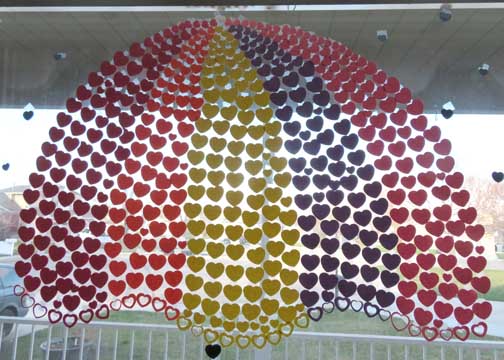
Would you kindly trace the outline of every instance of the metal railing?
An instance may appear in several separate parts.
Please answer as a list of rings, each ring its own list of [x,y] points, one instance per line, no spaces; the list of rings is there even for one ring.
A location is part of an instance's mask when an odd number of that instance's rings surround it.
[[[0,360],[31,359],[49,360],[58,359],[64,360],[137,359],[176,359],[180,360],[193,359],[207,359],[203,336],[193,336],[190,332],[180,331],[174,325],[155,324],[125,323],[106,321],[98,321],[87,324],[80,324],[70,329],[59,324],[55,325],[41,319],[31,319],[11,317],[0,317],[0,336],[4,336],[4,330],[9,330],[9,338],[0,343]],[[275,346],[267,346],[260,351],[250,346],[244,350],[235,345],[223,349],[219,359],[249,359],[253,360],[290,359],[385,360],[464,360],[468,359],[483,360],[504,360],[504,342],[468,339],[464,342],[452,340],[448,341],[440,340],[427,342],[422,338],[410,337],[329,333],[295,332]],[[52,343],[55,347],[46,345]]]

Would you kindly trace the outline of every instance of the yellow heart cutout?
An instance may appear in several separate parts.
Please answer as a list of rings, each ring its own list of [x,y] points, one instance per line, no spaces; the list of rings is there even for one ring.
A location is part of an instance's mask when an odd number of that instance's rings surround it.
[[[296,222],[297,218],[297,214],[295,210],[291,210],[286,212],[281,212],[279,217],[281,222],[285,225],[290,226],[291,226]]]
[[[246,303],[242,305],[242,312],[243,314],[247,320],[251,321],[255,319],[259,316],[261,310],[259,306],[251,304]]]
[[[250,336],[243,335],[239,334],[241,335],[237,335],[235,341],[238,347],[242,350],[246,349],[250,344],[251,343],[251,339]],[[241,332],[245,332],[247,330],[245,330]]]
[[[232,126],[231,127],[231,133],[234,138],[238,140],[239,140],[244,137],[247,133],[247,127],[244,126],[234,125]]]
[[[234,206],[236,206],[240,204],[243,199],[243,193],[239,191],[227,191],[226,194],[226,198],[229,203]]]
[[[187,228],[192,235],[197,236],[201,234],[204,230],[205,228],[205,224],[204,222],[200,220],[198,221],[194,220],[190,220],[187,224]]]
[[[186,307],[190,309],[194,309],[195,308],[200,304],[201,300],[200,296],[195,294],[186,293],[183,297],[183,302]]]
[[[283,242],[279,241],[269,241],[266,246],[267,249],[269,254],[275,257],[281,255],[285,248],[285,244]]]
[[[266,180],[263,178],[257,178],[253,177],[255,178],[250,178],[248,182],[250,189],[257,193],[261,192],[265,187],[266,185]]]
[[[262,144],[248,144],[246,147],[247,154],[253,158],[257,158],[258,157],[262,154],[263,150],[263,148]]]
[[[206,228],[207,235],[213,239],[216,240],[221,237],[224,231],[224,226],[221,224],[208,224]]]
[[[276,260],[266,260],[263,264],[264,269],[268,275],[273,276],[274,276],[279,273],[282,268],[282,264],[280,261]]]
[[[201,135],[197,133],[196,133],[192,135],[191,140],[192,144],[197,148],[199,149],[204,147],[207,143],[208,142],[208,138],[204,135]]]
[[[269,163],[272,169],[278,172],[282,171],[286,166],[287,165],[287,161],[286,159],[281,157],[276,157],[274,156],[270,158]]]
[[[190,269],[194,272],[198,272],[203,268],[205,264],[205,260],[203,257],[195,256],[190,256],[187,261],[187,263]]]
[[[294,270],[282,269],[280,273],[280,277],[283,283],[287,286],[291,285],[298,280],[298,273],[295,271]]]
[[[276,294],[280,289],[281,284],[279,280],[273,279],[274,280],[269,279],[265,279],[262,283],[262,289],[270,296],[272,296]]]
[[[222,292],[222,284],[219,282],[211,282],[209,281],[205,283],[204,288],[205,291],[210,297],[215,298]],[[210,315],[212,314],[207,314]]]
[[[309,319],[308,315],[305,313],[304,313],[300,315],[294,320],[295,325],[300,328],[306,328],[308,327],[310,322]]]
[[[273,238],[280,233],[281,229],[281,228],[280,224],[272,222],[266,222],[262,224],[262,229],[266,236],[271,239]]]
[[[286,265],[293,267],[294,267],[298,264],[300,256],[300,254],[298,250],[294,249],[289,252],[285,252],[282,256],[282,259]]]
[[[249,260],[256,264],[261,264],[266,254],[264,248],[260,247],[258,247],[254,249],[249,249],[247,252],[247,256]],[[262,273],[261,275],[260,279],[261,277],[262,279]]]
[[[189,329],[192,325],[192,321],[191,320],[184,317],[179,317],[177,320],[177,326],[180,330],[184,331]]]
[[[231,259],[236,261],[236,260],[240,259],[244,252],[244,247],[241,245],[239,244],[235,245],[231,244],[226,246],[226,252],[227,254]]]
[[[234,338],[224,333],[221,333],[219,337],[219,342],[223,348],[224,348],[228,347],[232,345],[234,341]]]
[[[228,173],[226,177],[227,183],[233,188],[238,188],[242,183],[244,179],[244,178],[243,174],[239,173]]]
[[[292,246],[293,245],[299,240],[300,236],[300,235],[299,231],[295,229],[290,229],[292,230],[283,230],[281,234],[282,240],[287,243],[287,244]]]
[[[211,88],[214,84],[214,82],[213,78],[207,77],[201,77],[200,82],[200,84],[203,89],[207,89]],[[202,72],[203,74],[203,71]]]
[[[233,222],[237,220],[240,217],[241,213],[241,208],[235,206],[233,207],[228,207],[224,208],[224,215],[227,220],[231,222]],[[226,232],[228,231],[226,227]],[[226,197],[227,199],[227,195],[226,193]]]
[[[215,187],[208,188],[206,192],[208,197],[215,202],[217,202],[222,198],[223,192],[223,188],[219,186]]]
[[[223,150],[226,145],[226,140],[222,138],[218,138],[214,137],[210,140],[210,145],[212,149],[216,152],[221,152],[219,151]]]
[[[224,293],[228,300],[229,299],[230,301],[234,301],[236,300],[241,296],[242,292],[242,288],[238,285],[226,285],[224,288]]]
[[[196,217],[200,214],[201,210],[201,206],[199,204],[187,203],[184,206],[184,211],[188,217],[192,219]]]
[[[251,107],[253,103],[253,98],[249,96],[238,96],[236,102],[238,106],[241,110],[245,110]]]
[[[257,286],[252,286],[248,285],[244,287],[243,291],[246,298],[248,300],[251,302],[255,302],[259,299],[260,299],[263,293],[261,288]]]
[[[242,219],[244,223],[247,227],[251,227],[256,224],[259,220],[259,214],[256,212],[244,211],[242,215]]]
[[[190,185],[188,188],[188,193],[191,198],[195,200],[198,200],[204,195],[205,191],[205,187],[200,185],[199,186],[195,185]]]
[[[230,143],[229,141],[228,147],[229,151],[235,156],[239,156],[243,151],[245,147],[245,145],[243,142],[239,141],[231,141]]]
[[[266,123],[271,120],[271,119],[273,116],[273,112],[271,108],[260,108],[255,111],[255,114],[258,119],[263,122]]]
[[[192,274],[188,274],[186,277],[186,286],[187,286],[189,290],[194,291],[200,289],[203,284],[203,279],[200,277],[196,276]]]
[[[232,120],[236,115],[238,110],[237,110],[236,106],[232,105],[228,107],[223,107],[220,112],[223,118],[228,120]]]
[[[207,153],[206,160],[207,164],[213,169],[215,169],[219,167],[222,163],[223,162],[223,158],[222,155],[209,153],[208,155]]]
[[[280,212],[280,207],[279,207],[276,205],[266,205],[262,207],[262,213],[265,218],[270,221],[274,220],[275,219],[279,216]]]
[[[263,166],[263,162],[260,160],[249,160],[245,162],[245,168],[251,175],[255,175],[259,173],[261,170]]]
[[[204,208],[204,213],[206,217],[210,220],[214,220],[218,218],[220,215],[222,210],[221,209],[219,206],[207,205]]]
[[[191,164],[196,165],[203,161],[204,157],[204,153],[202,151],[190,150],[188,153],[188,158],[191,163]]]
[[[270,104],[270,93],[265,91],[260,93],[259,93],[254,96],[254,100],[257,105],[261,107],[264,107]]]
[[[202,108],[202,111],[204,115],[207,119],[211,119],[215,117],[218,113],[219,112],[219,108],[217,105],[213,105],[208,103],[205,103]]]
[[[206,101],[210,103],[217,103],[219,99],[220,95],[220,93],[219,89],[215,88],[214,89],[206,91],[203,94],[203,96]]]
[[[199,183],[201,182],[205,179],[206,175],[206,173],[205,169],[201,168],[191,168],[191,169],[189,172],[189,176],[193,182],[194,181],[195,183]]]
[[[281,332],[282,336],[287,337],[291,335],[294,329],[294,327],[292,323],[285,323],[280,326],[279,331]]]
[[[230,125],[229,121],[221,120],[217,121],[214,121],[212,125],[214,129],[219,135],[223,135],[228,132]]]
[[[208,179],[212,185],[217,186],[221,184],[224,179],[225,174],[224,173],[223,171],[209,171],[208,174]]]
[[[210,319],[210,325],[215,328],[221,327],[222,325],[222,320],[221,318],[216,316],[212,316]]]
[[[283,143],[281,137],[273,137],[267,139],[265,145],[266,143],[266,148],[273,152],[278,152],[281,148]]]
[[[195,123],[197,130],[202,133],[208,131],[212,125],[212,124],[211,120],[199,118]]]
[[[208,242],[207,245],[207,251],[210,256],[215,259],[219,257],[224,252],[225,248],[223,244],[222,243],[214,242]]]
[[[224,316],[228,319],[232,320],[236,318],[240,313],[240,306],[237,304],[233,304],[225,303],[222,307],[222,312]]]
[[[245,239],[250,243],[255,244],[259,242],[262,238],[262,233],[261,229],[255,229],[247,229],[244,234]]]
[[[274,299],[262,299],[261,302],[261,307],[265,314],[270,315],[270,316],[277,312],[279,305],[278,301]]]
[[[256,140],[257,140],[263,136],[265,132],[265,127],[262,125],[258,125],[256,126],[249,126],[248,128],[248,132],[251,137]]]
[[[216,279],[219,277],[220,277],[224,270],[224,265],[220,263],[216,263],[210,262],[206,265],[206,270],[209,275],[213,278]]]
[[[280,133],[281,129],[281,125],[279,121],[273,121],[275,122],[270,122],[265,125],[266,131],[269,135],[273,136],[277,136]]]
[[[266,334],[267,341],[271,343],[273,345],[278,345],[280,342],[282,338],[282,336],[279,330],[277,330]]]
[[[227,265],[226,268],[226,273],[229,279],[236,282],[237,281],[242,277],[244,272],[244,268],[242,266],[238,265]]]
[[[216,301],[208,299],[203,299],[203,301],[201,303],[201,309],[202,307],[204,313],[209,316],[217,313],[218,310],[219,312],[220,306],[218,301]]]
[[[189,249],[192,253],[197,254],[201,253],[205,247],[206,243],[205,243],[204,239],[190,239],[187,244],[189,248]]]
[[[240,239],[243,233],[243,229],[242,227],[238,225],[235,226],[231,225],[227,225],[225,229],[226,234],[229,238],[229,239],[233,241],[238,240]]]
[[[286,288],[282,288],[280,292],[281,297],[285,304],[289,305],[293,303],[298,300],[299,296],[299,294],[297,290]]]
[[[233,103],[235,100],[237,96],[237,89],[235,88],[231,88],[229,89],[225,89],[221,91],[221,96],[223,100],[229,103]]]
[[[203,334],[205,339],[206,343],[211,344],[215,342],[218,338],[219,335],[218,332],[208,328],[206,329],[205,329]]]
[[[255,347],[259,349],[262,349],[267,343],[265,336],[262,334],[258,335],[253,335],[252,337],[252,341]]]
[[[285,322],[291,322],[295,319],[297,314],[294,306],[283,306],[279,308],[278,313],[279,317]]]
[[[246,125],[250,124],[253,120],[255,115],[254,116],[254,112],[250,110],[246,111],[242,111],[244,110],[238,112],[238,119],[242,124]]]

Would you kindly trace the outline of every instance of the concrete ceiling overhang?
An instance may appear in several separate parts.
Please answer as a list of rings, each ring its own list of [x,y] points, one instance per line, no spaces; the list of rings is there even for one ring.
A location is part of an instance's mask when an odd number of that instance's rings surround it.
[[[405,4],[409,5],[414,4],[435,4],[450,3],[445,0],[382,0],[378,1],[364,0],[188,0],[144,0],[140,1],[136,0],[1,0],[0,5],[5,6],[19,7],[24,6],[34,6],[38,7],[45,6],[63,6],[67,7],[74,6],[168,6],[236,6],[259,5],[315,5],[319,4],[334,5],[365,4]],[[474,3],[498,3],[503,1],[493,0],[458,0],[452,2],[461,4]]]
[[[397,77],[417,95],[424,100],[427,112],[438,112],[444,102],[453,101],[458,113],[504,113],[504,6],[473,7],[455,8],[452,21],[440,22],[438,7],[422,8],[340,10],[312,11],[308,10],[246,11],[227,9],[225,16],[244,16],[264,22],[293,25],[342,42],[358,53],[375,62],[388,73]],[[91,11],[79,11],[75,9],[59,11],[4,11],[0,8],[0,107],[22,107],[30,101],[37,108],[61,108],[78,85],[85,82],[89,72],[96,71],[103,60],[111,58],[115,51],[128,48],[130,44],[179,21],[189,18],[208,18],[216,15],[213,11],[170,11]],[[390,39],[383,44],[375,38],[378,29],[388,29]],[[490,73],[483,78],[476,68],[485,61],[491,65]],[[67,59],[57,62],[52,55],[58,51],[67,52]]]

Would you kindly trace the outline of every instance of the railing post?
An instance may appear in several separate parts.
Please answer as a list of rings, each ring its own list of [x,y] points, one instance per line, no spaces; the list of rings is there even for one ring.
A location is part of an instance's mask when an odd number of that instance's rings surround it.
[[[117,355],[118,339],[119,334],[118,333],[118,329],[116,329],[114,339],[113,357],[113,360],[115,360],[117,359]]]
[[[80,340],[79,358],[81,360],[83,360],[84,351],[85,341],[85,334],[86,330],[83,326],[81,329]],[[115,360],[115,358],[113,359]]]
[[[49,360],[50,352],[51,345],[52,335],[53,326],[51,324],[48,329],[48,333],[46,346],[46,350],[45,359],[48,360]]]
[[[64,329],[63,349],[62,360],[66,360],[67,351],[68,343],[69,328],[65,326]]]
[[[30,343],[30,348],[29,359],[33,359],[34,348],[35,332],[35,325],[33,325],[31,326]]]
[[[18,324],[14,324],[14,340],[12,356],[12,360],[16,360],[17,354],[18,336],[19,329]],[[1,342],[1,337],[0,340]]]
[[[4,321],[0,322],[0,339],[2,339],[3,338],[3,334],[4,322],[2,322]],[[0,352],[2,348],[2,341],[0,341]]]

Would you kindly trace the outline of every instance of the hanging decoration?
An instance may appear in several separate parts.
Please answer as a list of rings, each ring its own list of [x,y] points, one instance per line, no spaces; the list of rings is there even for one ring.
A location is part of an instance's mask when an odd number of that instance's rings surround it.
[[[19,260],[15,267],[25,286],[14,289],[30,303],[35,317],[47,316],[51,323],[63,322],[68,328],[125,308],[149,308],[206,340],[208,356],[217,357],[221,347],[277,344],[296,329],[322,319],[325,313],[350,309],[389,322],[395,329],[430,340],[485,336],[492,305],[477,296],[489,292],[490,280],[482,273],[487,264],[479,240],[485,235],[463,184],[464,176],[454,168],[450,142],[424,117],[422,101],[413,97],[411,91],[369,61],[338,42],[292,27],[265,24],[249,20],[226,19],[223,24],[213,20],[184,21],[117,53],[76,90],[50,130],[24,196],[29,207],[21,211]]]

